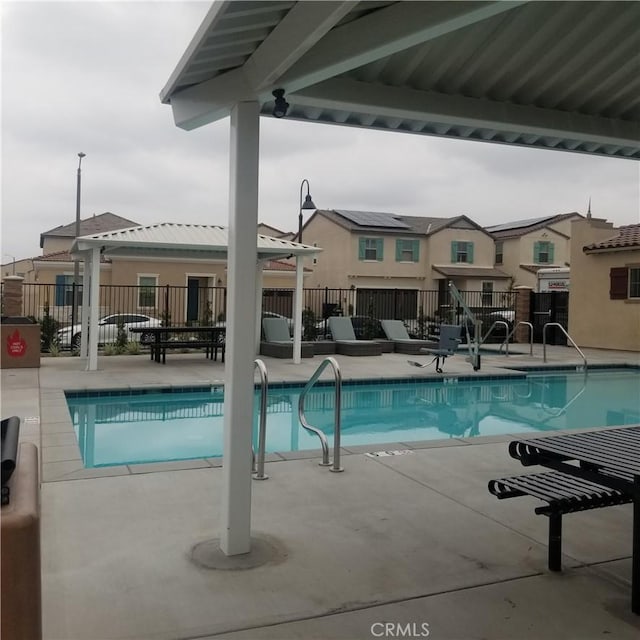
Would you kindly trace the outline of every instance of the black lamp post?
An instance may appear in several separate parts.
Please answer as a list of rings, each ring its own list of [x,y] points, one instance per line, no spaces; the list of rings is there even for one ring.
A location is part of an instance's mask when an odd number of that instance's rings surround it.
[[[316,210],[317,208],[314,203],[310,195],[310,188],[309,183],[307,179],[303,179],[300,188],[300,201],[299,222],[298,237],[297,239],[298,243],[302,243],[303,210]],[[306,182],[307,193],[303,202],[303,189]]]

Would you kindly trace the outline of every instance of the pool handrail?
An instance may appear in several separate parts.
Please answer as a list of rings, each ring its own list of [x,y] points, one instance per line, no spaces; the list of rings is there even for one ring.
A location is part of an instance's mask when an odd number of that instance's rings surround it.
[[[530,351],[529,355],[533,357],[533,335],[534,329],[532,323],[527,321],[518,321],[514,326],[512,330],[508,335],[505,340],[506,344],[515,333],[519,325],[525,325],[529,327],[530,331],[529,336],[530,334]],[[499,349],[499,353],[503,350],[504,342]]]
[[[339,365],[335,358],[328,356],[322,362],[316,370],[305,386],[299,397],[298,410],[299,421],[303,428],[319,437],[322,448],[322,461],[319,466],[331,466],[330,471],[335,472],[341,472],[344,470],[340,465],[341,408],[342,384],[342,377]],[[329,451],[328,442],[325,434],[319,429],[310,425],[306,419],[304,408],[305,397],[317,381],[324,370],[329,364],[333,368],[335,379],[334,438],[334,460],[332,466],[329,457]]]
[[[546,331],[549,326],[557,326],[570,342],[574,348],[578,351],[584,362],[585,372],[587,369],[587,360],[584,354],[561,324],[557,322],[550,322],[544,324],[543,329],[543,362],[546,363],[547,362],[546,353]]]
[[[269,477],[264,473],[265,461],[266,439],[267,396],[268,392],[268,376],[266,367],[264,363],[261,359],[254,360],[254,369],[258,369],[260,377],[261,390],[259,418],[259,431],[257,460],[254,454],[255,468],[254,480],[265,480]]]
[[[508,344],[509,330],[509,326],[507,322],[502,320],[495,320],[492,324],[487,332],[483,338],[481,339],[480,344],[484,344],[487,339],[495,327],[500,325],[504,325],[505,329],[505,341],[501,344],[500,351],[503,345],[507,344],[506,345],[505,355],[508,356],[509,354]]]

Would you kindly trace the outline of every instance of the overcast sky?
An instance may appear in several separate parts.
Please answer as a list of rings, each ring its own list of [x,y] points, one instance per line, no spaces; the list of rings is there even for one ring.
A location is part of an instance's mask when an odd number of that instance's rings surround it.
[[[75,221],[77,153],[83,153],[81,218],[109,211],[139,223],[184,222],[227,225],[229,119],[187,133],[174,126],[170,107],[161,104],[158,96],[209,7],[211,2],[34,2],[2,0],[2,262],[40,254],[39,233]],[[585,214],[590,197],[594,216],[605,217],[618,225],[640,222],[639,162],[413,135],[370,131],[268,118],[261,121],[260,221],[286,231],[297,229],[300,182],[309,179],[313,200],[318,208],[357,209],[442,217],[465,214],[482,225],[575,211]]]

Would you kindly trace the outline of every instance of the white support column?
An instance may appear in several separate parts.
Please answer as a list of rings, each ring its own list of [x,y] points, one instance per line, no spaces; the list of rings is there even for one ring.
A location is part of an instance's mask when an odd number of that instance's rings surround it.
[[[262,300],[263,278],[263,263],[259,262],[257,265],[256,274],[256,323],[255,346],[255,353],[257,357],[260,352],[260,341],[262,330]]]
[[[251,545],[251,454],[253,415],[256,308],[256,285],[259,142],[259,106],[257,102],[240,102],[231,109],[231,121],[230,165],[228,275],[226,377],[224,400],[223,486],[220,545],[222,552],[228,556],[249,553]]]
[[[294,364],[301,364],[302,311],[303,283],[303,273],[304,261],[302,256],[298,255],[296,258],[296,283],[295,298],[294,321],[293,359]]]
[[[91,252],[90,298],[89,340],[88,343],[88,360],[87,371],[95,371],[98,367],[98,332],[99,310],[100,267],[100,248],[93,248]]]
[[[82,272],[83,276],[82,293],[81,347],[80,352],[80,357],[86,360],[88,353],[88,337],[89,317],[90,309],[89,304],[91,273],[91,264],[90,255],[85,251],[83,255]]]

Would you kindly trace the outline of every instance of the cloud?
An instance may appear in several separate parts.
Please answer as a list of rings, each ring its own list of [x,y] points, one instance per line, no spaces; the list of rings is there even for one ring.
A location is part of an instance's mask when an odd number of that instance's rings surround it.
[[[82,217],[107,211],[147,224],[162,221],[227,224],[228,214],[229,162],[229,119],[187,133],[175,127],[170,107],[160,103],[159,94],[209,8],[210,2],[12,2],[3,4],[2,67],[2,253],[23,257],[39,254],[39,233],[75,219],[77,152],[87,153],[82,165]],[[584,213],[590,196],[594,215],[606,217],[618,224],[640,221],[638,162],[507,146],[266,118],[261,120],[259,220],[285,230],[297,229],[301,180],[308,179],[315,204],[320,207],[389,211],[408,215],[447,216],[465,213],[483,225],[574,210]]]

